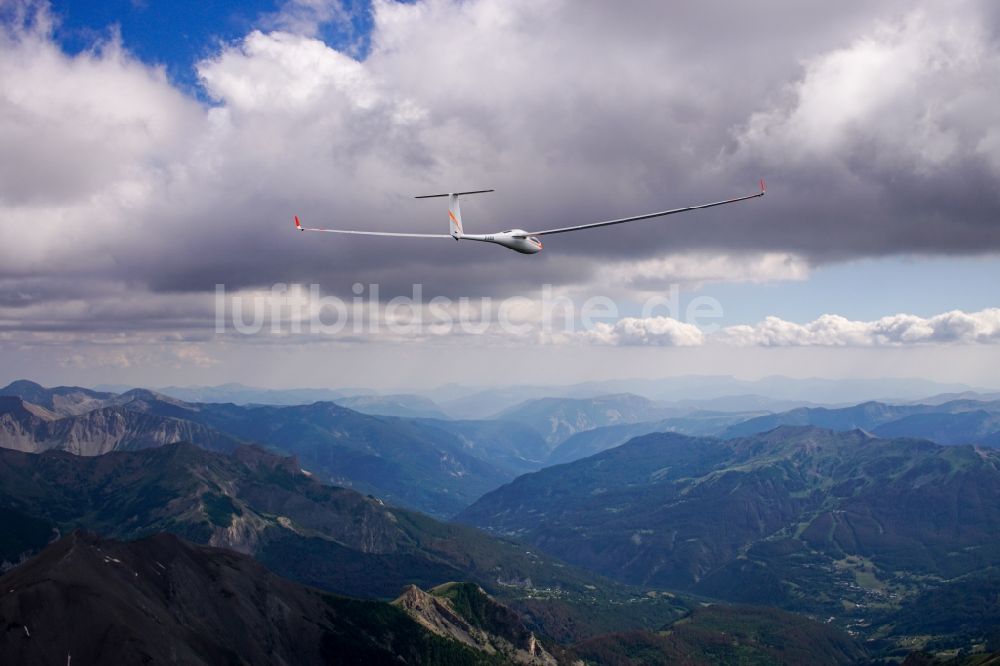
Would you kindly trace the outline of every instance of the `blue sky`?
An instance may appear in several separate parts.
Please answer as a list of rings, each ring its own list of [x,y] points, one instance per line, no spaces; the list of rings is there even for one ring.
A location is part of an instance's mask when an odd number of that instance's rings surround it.
[[[769,284],[738,284],[708,285],[700,292],[718,299],[724,305],[727,323],[752,323],[769,314],[796,321],[810,321],[828,312],[837,312],[851,319],[870,320],[889,314],[904,312],[926,317],[953,309],[975,311],[997,306],[1000,281],[1000,259],[986,256],[961,258],[901,257],[855,260],[815,267],[807,280],[774,282]]]
[[[52,9],[59,19],[55,37],[67,53],[78,53],[117,30],[126,48],[136,57],[149,64],[165,66],[169,77],[180,86],[196,95],[201,94],[194,66],[197,62],[218,52],[221,44],[241,40],[250,30],[268,27],[268,17],[277,13],[285,3],[274,0],[246,0],[237,2],[220,0],[104,0],[97,2],[73,0],[52,0]],[[358,57],[364,58],[372,25],[370,1],[365,0],[346,0],[343,4],[349,20],[325,22],[319,28],[318,36],[334,48],[349,50]]]

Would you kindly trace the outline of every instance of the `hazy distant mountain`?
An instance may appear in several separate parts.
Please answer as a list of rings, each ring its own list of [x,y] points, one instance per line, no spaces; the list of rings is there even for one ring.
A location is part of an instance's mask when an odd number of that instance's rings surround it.
[[[19,397],[32,404],[40,406],[60,416],[82,414],[102,405],[105,400],[111,397],[115,394],[95,391],[86,388],[65,386],[46,388],[36,383],[26,380],[18,380],[0,389],[0,396],[6,396]]]
[[[365,389],[333,389],[313,388],[291,389],[272,389],[247,386],[235,383],[216,386],[191,386],[183,387],[171,386],[158,389],[160,393],[188,402],[207,403],[232,403],[240,405],[255,404],[280,405],[292,405],[309,404],[319,401],[334,401],[342,398],[376,393]]]
[[[462,415],[466,418],[481,418],[491,416],[520,402],[547,397],[572,398],[591,398],[608,394],[632,393],[654,401],[667,402],[688,401],[689,406],[701,409],[730,410],[728,406],[707,404],[703,401],[739,396],[759,396],[767,400],[791,402],[774,409],[785,409],[810,403],[834,405],[876,400],[915,400],[924,396],[950,392],[963,392],[975,389],[964,384],[944,383],[915,378],[851,379],[797,378],[773,376],[755,380],[743,380],[728,376],[708,376],[686,375],[656,379],[605,380],[555,386],[525,385],[498,387],[464,387],[453,385],[421,393],[437,401],[452,415]],[[753,404],[737,403],[735,408],[741,411],[757,409]]]
[[[416,418],[432,418],[445,419],[450,418],[432,400],[419,396],[407,394],[396,394],[394,395],[363,395],[341,398],[334,400],[337,404],[362,413],[373,415],[392,416]]]
[[[886,437],[923,437],[941,444],[957,444],[974,443],[995,447],[1000,440],[1000,402],[994,403],[983,403],[984,409],[954,413],[940,413],[914,414],[879,426],[874,429],[875,434]]]
[[[722,433],[724,437],[739,437],[767,431],[782,425],[813,426],[838,430],[861,429],[889,437],[904,436],[927,438],[942,444],[986,443],[992,434],[1000,431],[1000,402],[981,402],[969,400],[956,400],[934,405],[916,404],[899,405],[871,402],[843,408],[801,408],[782,413],[760,416],[731,426]]]
[[[670,434],[651,434],[586,459],[528,474],[482,498],[458,518],[497,533],[521,538],[558,557],[632,583],[688,590],[731,600],[773,605],[861,621],[882,613],[927,584],[927,575],[948,581],[993,567],[1000,557],[1000,452],[966,446],[941,446],[913,439],[882,440],[861,433],[785,427],[762,435],[727,441]]]
[[[1000,392],[963,391],[956,393],[944,393],[909,401],[907,404],[941,405],[945,403],[963,400],[967,400],[985,402],[1000,402]]]
[[[726,431],[728,427],[756,417],[759,413],[733,412],[693,412],[685,416],[674,417],[656,421],[600,427],[576,433],[557,446],[550,454],[547,461],[547,465],[560,464],[581,459],[620,445],[635,437],[656,432],[673,432],[681,434],[701,436],[716,436]]]
[[[801,407],[815,407],[824,406],[805,400],[783,399],[776,399],[761,395],[751,394],[742,394],[738,395],[726,395],[717,397],[696,399],[692,398],[682,399],[665,403],[669,406],[707,412],[725,412],[729,413],[738,412],[770,412],[785,411]]]
[[[554,448],[575,433],[603,426],[654,420],[676,414],[678,410],[664,407],[640,396],[629,394],[616,394],[583,399],[557,398],[545,398],[527,401],[500,413],[497,418],[531,427],[542,435],[549,447]]]
[[[549,397],[564,397],[557,387],[530,387],[514,386],[486,389],[467,389],[455,398],[439,399],[438,403],[450,415],[455,418],[472,419],[482,419],[495,418],[504,411],[531,399],[537,399]],[[433,390],[429,395],[434,396]]]
[[[760,395],[775,400],[804,401],[827,404],[840,404],[889,398],[912,399],[937,393],[966,391],[974,388],[963,384],[943,383],[917,378],[892,378],[870,379],[852,378],[836,379],[771,376],[755,380],[742,380],[727,376],[702,376],[691,375],[663,379],[590,382],[576,386],[576,390],[606,393],[625,391],[639,394],[654,400],[667,401],[713,398],[731,395],[749,394]]]
[[[0,398],[0,447],[34,452],[56,448],[86,455],[154,446],[185,440],[211,450],[230,450],[242,442],[256,442],[278,451],[298,456],[304,466],[324,481],[348,485],[395,503],[448,518],[488,491],[526,471],[538,469],[544,462],[544,442],[531,429],[504,424],[371,416],[331,403],[285,406],[238,406],[231,403],[189,403],[147,389],[134,389],[119,395],[110,395],[98,403],[99,408],[81,415],[62,418],[46,409],[12,398]]]
[[[247,556],[224,550],[193,545],[165,533],[129,544],[77,532],[48,547],[37,557],[0,578],[0,664],[130,664],[149,663],[220,664],[441,663],[464,664],[495,663],[485,653],[428,631],[398,609],[384,603],[337,597],[279,578]]]
[[[440,430],[455,438],[466,451],[508,473],[514,477],[527,472],[538,470],[545,466],[549,448],[542,436],[529,426],[514,422],[498,420],[425,420],[420,423],[424,428]]]
[[[0,397],[0,447],[29,452],[39,452],[54,449],[87,456],[99,455],[110,451],[142,449],[182,441],[193,441],[210,450],[230,451],[240,444],[239,440],[206,426],[186,420],[135,411],[122,406],[103,407],[75,416],[60,416],[16,397]]]
[[[284,453],[296,455],[304,467],[324,481],[354,487],[364,492],[372,493],[392,503],[406,506],[442,517],[453,515],[484,493],[513,478],[514,474],[480,457],[463,440],[439,426],[442,422],[365,415],[332,403],[317,403],[303,406],[267,406],[244,408],[231,405],[200,405],[190,418],[244,440],[259,442]]]

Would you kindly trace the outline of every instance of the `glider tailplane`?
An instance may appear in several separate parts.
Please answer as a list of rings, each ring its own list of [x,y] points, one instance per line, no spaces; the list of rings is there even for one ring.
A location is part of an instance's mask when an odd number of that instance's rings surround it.
[[[459,197],[457,194],[449,194],[449,216],[450,232],[451,236],[457,240],[464,234],[461,215]]]
[[[459,201],[459,196],[493,192],[492,188],[486,190],[481,190],[415,196],[418,199],[425,199],[443,197],[448,197],[449,203],[449,213],[450,235],[458,241],[464,234]]]

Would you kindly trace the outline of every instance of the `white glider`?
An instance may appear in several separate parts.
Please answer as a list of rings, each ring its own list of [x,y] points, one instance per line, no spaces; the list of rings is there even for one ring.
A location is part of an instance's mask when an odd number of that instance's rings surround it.
[[[453,238],[457,241],[466,240],[495,243],[524,254],[534,254],[542,251],[543,245],[538,236],[563,233],[660,217],[739,202],[764,196],[766,189],[765,181],[761,179],[759,192],[749,195],[716,202],[580,225],[529,232],[521,229],[513,229],[491,234],[466,234],[463,227],[459,201],[459,196],[493,192],[493,189],[417,196],[418,199],[449,197],[449,210],[450,234],[425,234],[314,228],[303,227],[300,222],[298,216],[294,216],[295,226],[300,231],[311,231],[344,234],[416,238]]]

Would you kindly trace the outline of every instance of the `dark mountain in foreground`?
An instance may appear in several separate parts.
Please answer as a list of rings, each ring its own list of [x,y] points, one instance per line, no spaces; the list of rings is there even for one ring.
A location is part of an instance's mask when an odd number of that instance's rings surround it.
[[[153,664],[519,664],[545,666],[561,664],[702,664],[735,663],[832,664],[855,663],[866,655],[855,641],[832,627],[773,609],[712,606],[698,609],[656,632],[638,630],[595,637],[567,648],[556,645],[546,650],[520,616],[472,583],[450,583],[425,591],[411,585],[391,604],[338,597],[280,578],[247,556],[221,549],[197,546],[165,533],[134,542],[109,541],[88,533],[76,532],[47,547],[41,554],[0,578],[0,663]]]
[[[0,561],[16,562],[25,551],[38,552],[55,529],[65,532],[82,527],[114,538],[133,539],[164,531],[201,543],[253,554],[279,574],[309,584],[352,596],[391,598],[411,582],[425,588],[454,580],[473,580],[491,588],[506,583],[514,589],[549,586],[581,590],[595,578],[548,558],[525,552],[523,545],[497,539],[469,527],[445,524],[350,490],[320,484],[301,472],[295,459],[278,457],[253,447],[240,448],[232,456],[209,452],[188,444],[174,444],[158,448],[85,458],[60,452],[29,454],[0,449],[0,507],[11,519],[1,543],[10,541],[14,550],[0,553]]]
[[[684,603],[669,597],[649,599],[643,593],[543,555],[523,544],[493,537],[467,526],[446,524],[347,489],[323,485],[301,472],[295,459],[278,457],[254,447],[244,447],[229,455],[211,453],[186,443],[87,458],[54,451],[35,455],[0,449],[0,561],[6,568],[41,550],[53,535],[83,527],[117,539],[136,539],[165,531],[202,544],[224,547],[252,555],[278,575],[332,592],[357,597],[391,599],[411,583],[425,590],[450,581],[472,581],[511,604],[529,598],[539,618],[533,629],[548,634],[547,618],[558,624],[560,635],[568,641],[617,629],[625,619],[631,626],[654,628],[686,612]]]
[[[660,632],[638,631],[617,633],[584,641],[568,650],[568,656],[585,664],[599,664],[603,666],[635,666],[685,664],[691,666],[714,666],[718,664],[776,664],[810,666],[842,664],[856,664],[867,659],[865,651],[856,641],[837,629],[800,616],[770,608],[713,605],[695,609],[691,615],[666,627]]]
[[[528,475],[488,495],[460,515],[460,519],[497,533],[522,539],[555,556],[630,583],[692,591],[717,598],[807,611],[868,627],[921,589],[992,568],[1000,558],[1000,452],[968,446],[940,446],[924,440],[874,438],[859,431],[842,433],[809,428],[781,428],[763,435],[726,441],[667,434],[648,435],[595,456]]]
[[[384,603],[359,601],[329,595],[279,578],[247,556],[219,549],[196,546],[164,533],[129,544],[77,532],[48,547],[37,557],[0,578],[0,664],[237,664],[424,663],[479,664],[499,663],[483,653],[429,632],[400,610]]]

